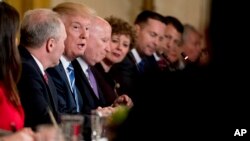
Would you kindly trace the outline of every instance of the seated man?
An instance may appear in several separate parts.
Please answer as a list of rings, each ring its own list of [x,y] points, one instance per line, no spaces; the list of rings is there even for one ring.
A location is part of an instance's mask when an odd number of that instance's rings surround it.
[[[37,125],[42,124],[52,123],[51,115],[49,114],[52,110],[53,115],[57,121],[59,120],[57,102],[57,95],[55,86],[51,79],[47,74],[45,70],[50,67],[53,67],[59,63],[59,59],[63,52],[64,48],[64,42],[66,38],[66,33],[64,25],[60,18],[58,14],[49,9],[37,9],[29,11],[25,13],[23,21],[21,25],[21,38],[20,42],[19,51],[21,56],[22,66],[22,71],[20,80],[17,86],[19,91],[22,104],[24,108],[25,114],[25,125],[33,128],[34,129]]]
[[[76,83],[77,87],[83,96],[83,101],[89,114],[92,110],[98,108],[103,114],[107,114],[113,111],[114,109],[108,105],[104,95],[108,95],[99,87],[100,79],[105,79],[101,75],[93,66],[98,63],[104,58],[106,54],[110,49],[111,27],[108,22],[103,19],[99,17],[95,17],[92,21],[92,26],[90,29],[90,36],[88,40],[88,44],[84,54],[79,58],[78,58],[72,62],[75,71],[76,79]],[[133,103],[130,98],[126,95],[122,95],[117,97],[112,106],[116,106],[120,104],[124,104],[131,107]],[[117,96],[113,90],[112,96]]]

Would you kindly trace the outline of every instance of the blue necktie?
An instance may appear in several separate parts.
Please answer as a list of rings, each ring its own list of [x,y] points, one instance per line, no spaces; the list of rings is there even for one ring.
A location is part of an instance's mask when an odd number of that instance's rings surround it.
[[[142,73],[143,73],[145,68],[144,69],[145,65],[145,60],[143,59],[137,64],[139,72]]]
[[[77,108],[77,112],[79,112],[79,106],[78,99],[78,95],[76,90],[75,81],[74,69],[71,63],[70,63],[68,67],[67,66],[68,73],[70,80],[71,89],[73,93],[74,98],[76,103]]]

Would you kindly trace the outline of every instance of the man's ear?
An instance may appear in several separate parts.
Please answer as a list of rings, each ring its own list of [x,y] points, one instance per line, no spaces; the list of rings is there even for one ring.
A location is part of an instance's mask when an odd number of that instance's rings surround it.
[[[140,33],[139,32],[141,28],[140,25],[136,24],[134,25],[136,33]]]
[[[135,24],[134,26],[135,30],[135,34],[137,38],[139,33],[140,33],[141,27],[139,24]]]
[[[47,52],[51,52],[53,49],[55,45],[55,39],[53,38],[49,38],[46,43],[46,48]]]

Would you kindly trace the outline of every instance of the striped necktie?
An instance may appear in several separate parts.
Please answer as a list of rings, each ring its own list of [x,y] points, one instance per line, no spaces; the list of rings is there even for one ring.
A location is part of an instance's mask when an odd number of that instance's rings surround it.
[[[68,73],[70,80],[71,89],[73,93],[74,98],[76,103],[77,108],[77,112],[79,112],[79,106],[78,95],[76,90],[75,81],[74,69],[71,63],[70,63],[68,67],[67,68]]]

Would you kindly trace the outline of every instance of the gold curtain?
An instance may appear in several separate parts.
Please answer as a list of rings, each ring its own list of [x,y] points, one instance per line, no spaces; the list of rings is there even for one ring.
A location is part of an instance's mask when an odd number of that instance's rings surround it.
[[[155,9],[154,0],[143,0],[142,5],[142,10],[150,10],[154,11]]]
[[[50,6],[51,0],[3,0],[6,2],[15,7],[19,12],[21,16],[22,18],[24,13],[24,12],[30,9],[39,8],[50,8]]]

